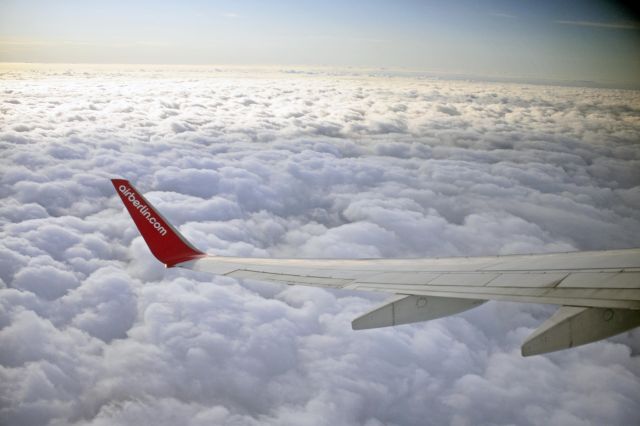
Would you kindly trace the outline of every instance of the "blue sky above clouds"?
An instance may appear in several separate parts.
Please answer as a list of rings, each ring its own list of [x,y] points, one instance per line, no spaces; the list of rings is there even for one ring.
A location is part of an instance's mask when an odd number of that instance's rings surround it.
[[[113,2],[84,1],[10,0],[0,4],[0,60],[7,62],[183,63],[190,64],[274,64],[409,68],[440,73],[555,80],[582,80],[636,87],[640,84],[640,22],[633,13],[614,2],[464,1],[326,1],[199,1],[169,2],[165,1]]]

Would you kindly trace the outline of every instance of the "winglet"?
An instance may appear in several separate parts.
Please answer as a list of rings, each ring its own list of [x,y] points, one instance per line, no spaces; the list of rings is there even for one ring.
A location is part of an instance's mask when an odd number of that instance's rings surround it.
[[[129,181],[122,179],[111,179],[112,183],[153,255],[166,266],[171,267],[179,263],[207,256],[192,246],[134,187]]]

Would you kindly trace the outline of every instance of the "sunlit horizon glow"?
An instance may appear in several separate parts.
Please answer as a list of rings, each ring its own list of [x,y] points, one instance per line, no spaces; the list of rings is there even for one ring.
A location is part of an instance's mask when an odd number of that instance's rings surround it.
[[[607,86],[640,88],[640,24],[628,11],[605,2],[585,1],[577,5],[570,2],[510,2],[498,0],[475,2],[460,0],[445,3],[409,1],[292,2],[222,1],[209,2],[193,0],[178,3],[142,1],[133,3],[32,0],[20,1],[9,0],[0,4],[0,62],[224,65],[385,68],[455,75],[594,83]]]

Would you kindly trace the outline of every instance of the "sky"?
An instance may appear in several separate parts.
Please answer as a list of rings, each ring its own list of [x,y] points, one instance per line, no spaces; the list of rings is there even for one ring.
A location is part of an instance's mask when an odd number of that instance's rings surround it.
[[[522,358],[519,346],[556,308],[546,305],[491,302],[459,315],[424,323],[354,332],[350,321],[385,301],[386,295],[259,283],[166,268],[152,257],[108,179],[128,178],[195,246],[211,254],[276,257],[409,257],[458,256],[628,248],[640,246],[640,96],[638,91],[465,81],[316,70],[222,67],[2,65],[0,79],[0,424],[21,425],[369,425],[631,425],[640,417],[640,329],[567,351]]]
[[[464,0],[442,1],[336,1],[161,1],[3,0],[0,4],[0,62],[211,64],[252,65],[275,65],[406,68],[434,73],[537,80],[587,81],[611,86],[640,88],[640,20],[635,12],[611,1],[479,1]]]

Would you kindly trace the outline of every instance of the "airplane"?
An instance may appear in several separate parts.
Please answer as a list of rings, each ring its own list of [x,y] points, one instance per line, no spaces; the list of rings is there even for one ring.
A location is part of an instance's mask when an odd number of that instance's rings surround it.
[[[353,330],[369,329],[425,321],[459,313],[480,305],[488,300],[509,301],[560,305],[559,309],[525,340],[521,349],[522,356],[536,355],[569,348],[607,338],[640,326],[640,248],[616,250],[520,255],[410,259],[295,259],[226,257],[205,254],[190,244],[128,180],[112,178],[112,183],[153,255],[167,267],[187,269],[242,279],[327,288],[385,292],[395,294],[391,300],[353,320]]]

